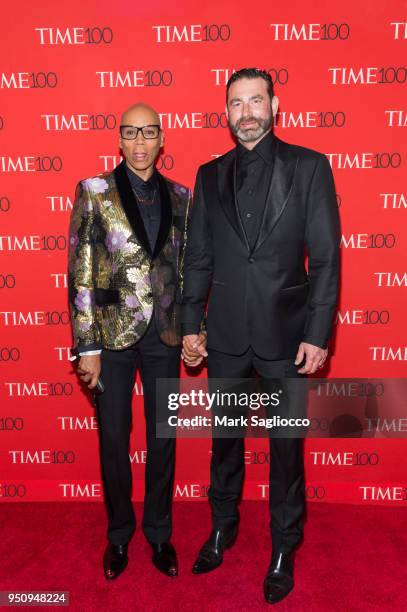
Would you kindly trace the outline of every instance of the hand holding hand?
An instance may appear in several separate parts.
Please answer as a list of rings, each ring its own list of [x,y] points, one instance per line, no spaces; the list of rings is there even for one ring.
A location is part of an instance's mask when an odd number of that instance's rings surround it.
[[[207,356],[206,345],[207,337],[205,332],[201,332],[198,334],[191,334],[184,336],[183,341],[182,358],[186,364],[191,367],[195,367],[201,364],[203,358]]]

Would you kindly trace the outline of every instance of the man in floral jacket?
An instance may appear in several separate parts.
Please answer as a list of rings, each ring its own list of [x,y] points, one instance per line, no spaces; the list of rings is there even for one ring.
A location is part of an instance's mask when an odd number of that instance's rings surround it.
[[[111,173],[81,181],[78,186],[70,224],[69,293],[74,338],[79,359],[78,373],[90,388],[94,388],[100,378],[105,390],[99,397],[97,406],[100,435],[101,461],[108,520],[108,544],[104,556],[104,571],[107,579],[117,578],[127,565],[127,546],[135,528],[135,518],[131,499],[132,479],[129,451],[132,395],[136,368],[140,371],[144,392],[147,446],[143,531],[153,550],[153,562],[158,569],[169,576],[178,575],[176,552],[170,541],[175,439],[156,438],[156,378],[177,378],[179,374],[181,336],[179,315],[185,230],[191,194],[190,190],[162,176],[155,168],[155,162],[164,143],[164,137],[157,112],[143,104],[137,104],[123,113],[120,129],[120,146],[125,160]]]

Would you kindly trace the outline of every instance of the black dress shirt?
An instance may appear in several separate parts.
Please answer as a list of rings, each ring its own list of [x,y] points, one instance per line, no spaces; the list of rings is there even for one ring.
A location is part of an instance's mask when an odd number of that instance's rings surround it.
[[[250,247],[254,247],[259,233],[267,196],[273,172],[275,153],[275,139],[273,133],[269,132],[252,150],[247,149],[239,142],[237,146],[236,169],[236,190],[238,207],[241,219]]]
[[[138,205],[140,214],[144,224],[152,253],[156,244],[161,221],[161,202],[158,178],[155,170],[149,181],[145,181],[127,167],[127,163],[125,166],[129,180]]]

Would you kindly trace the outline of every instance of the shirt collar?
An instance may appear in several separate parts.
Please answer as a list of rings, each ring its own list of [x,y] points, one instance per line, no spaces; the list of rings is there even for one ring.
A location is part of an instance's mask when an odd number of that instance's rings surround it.
[[[122,163],[123,163],[126,170],[127,175],[130,181],[132,187],[139,189],[143,191],[148,191],[153,189],[158,186],[158,180],[156,168],[149,180],[145,181],[139,177],[136,173],[131,170],[126,163],[124,159]]]
[[[246,156],[251,159],[256,159],[256,157],[262,158],[264,162],[268,164],[272,164],[274,158],[275,152],[275,145],[276,147],[275,137],[272,131],[270,130],[267,135],[262,138],[251,151],[245,147],[239,142],[237,146],[237,152],[238,160],[241,161],[244,156]]]

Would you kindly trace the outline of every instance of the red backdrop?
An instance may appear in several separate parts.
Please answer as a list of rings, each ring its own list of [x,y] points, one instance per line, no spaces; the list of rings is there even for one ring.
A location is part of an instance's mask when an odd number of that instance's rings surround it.
[[[112,168],[119,162],[118,125],[122,109],[142,99],[160,111],[167,142],[158,164],[163,173],[192,187],[198,165],[233,147],[224,114],[225,82],[233,69],[256,65],[271,71],[281,106],[276,132],[284,140],[317,149],[329,156],[335,177],[342,225],[342,287],[333,354],[328,377],[404,377],[406,356],[402,299],[406,292],[405,225],[406,206],[405,175],[406,79],[405,57],[407,26],[403,0],[364,3],[363,10],[353,1],[272,3],[261,0],[252,6],[229,1],[133,3],[128,0],[52,3],[40,1],[17,8],[12,2],[2,8],[0,99],[0,256],[0,501],[101,499],[97,430],[94,409],[78,387],[68,359],[71,336],[67,308],[66,273],[66,237],[75,184],[81,179]],[[386,439],[379,430],[366,439],[308,440],[305,447],[308,498],[315,501],[395,504],[406,503],[405,439]],[[175,498],[203,499],[207,495],[209,440],[181,440],[178,445]],[[247,440],[246,499],[267,497],[267,448],[264,441]],[[134,395],[134,425],[131,443],[135,499],[142,499],[145,446],[141,396]]]

